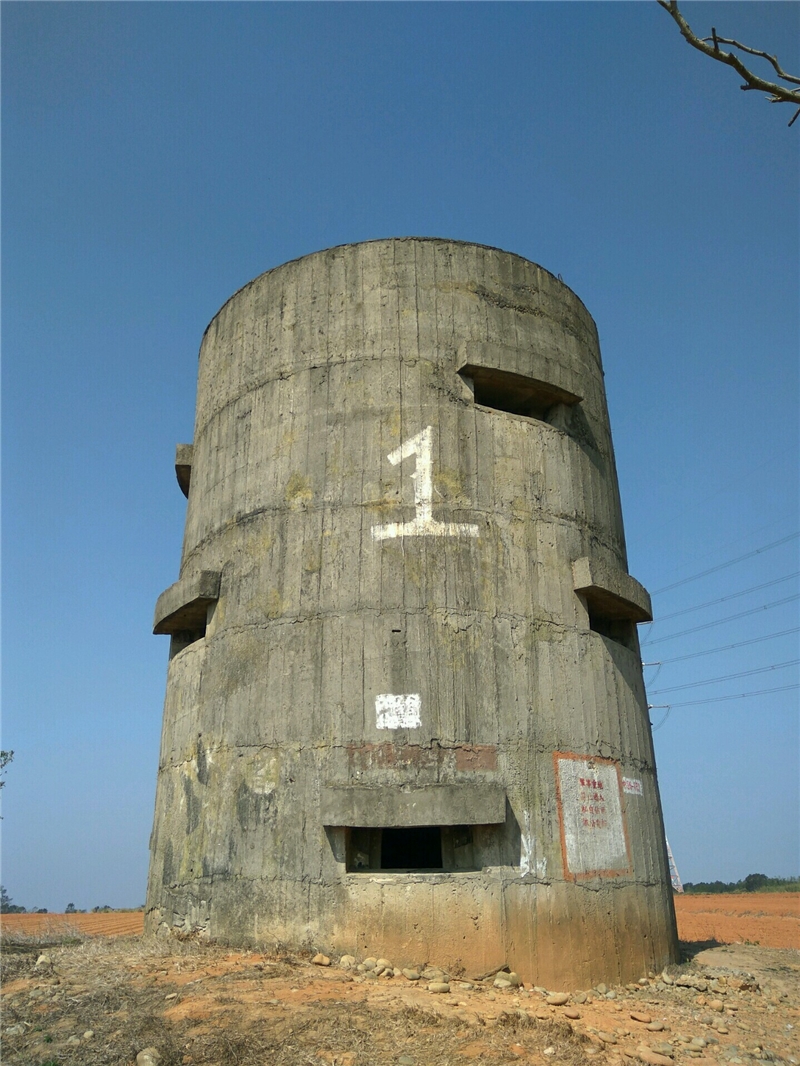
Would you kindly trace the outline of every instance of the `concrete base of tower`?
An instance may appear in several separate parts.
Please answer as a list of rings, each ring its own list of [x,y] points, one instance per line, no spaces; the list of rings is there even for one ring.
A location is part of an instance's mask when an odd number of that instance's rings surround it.
[[[313,948],[331,954],[386,956],[398,967],[433,963],[452,973],[476,978],[507,966],[519,973],[523,980],[552,989],[565,990],[634,981],[680,959],[669,887],[631,883],[541,883],[510,867],[453,874],[347,874],[342,883],[218,881],[163,890],[161,904],[148,910],[144,924],[146,933],[192,932],[232,946]]]

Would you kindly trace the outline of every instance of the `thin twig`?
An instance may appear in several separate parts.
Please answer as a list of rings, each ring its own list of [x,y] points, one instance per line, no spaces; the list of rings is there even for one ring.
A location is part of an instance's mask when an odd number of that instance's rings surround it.
[[[800,84],[800,77],[789,74],[782,69],[776,57],[765,52],[740,43],[734,39],[730,39],[717,36],[714,28],[712,26],[712,38],[702,38],[705,41],[712,39],[716,42],[729,45],[747,53],[766,59],[771,63],[779,76],[785,80],[790,81],[796,84]]]
[[[800,85],[800,77],[784,73],[776,58],[765,52],[743,45],[735,40],[719,37],[712,27],[712,37],[701,39],[693,32],[680,11],[676,0],[657,0],[660,6],[666,10],[677,24],[684,39],[695,48],[714,59],[731,67],[743,78],[745,84],[740,87],[744,90],[756,90],[768,94],[770,102],[780,103],[787,102],[797,105],[800,101],[800,90],[761,78],[747,67],[736,54],[720,50],[719,44],[723,43],[735,47],[748,54],[767,59],[781,78],[794,84]],[[788,125],[792,125],[797,117],[796,113]]]

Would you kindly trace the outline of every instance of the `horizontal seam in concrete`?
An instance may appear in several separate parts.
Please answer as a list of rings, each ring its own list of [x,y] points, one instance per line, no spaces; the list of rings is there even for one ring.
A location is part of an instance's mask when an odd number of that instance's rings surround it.
[[[332,742],[326,738],[315,743],[302,743],[295,741],[276,743],[221,743],[203,748],[206,752],[219,753],[239,753],[247,749],[255,754],[262,752],[271,752],[277,754],[291,753],[297,755],[309,750],[314,750],[322,752],[331,751],[347,753],[355,746],[365,741],[360,736],[357,741],[344,741]],[[445,751],[452,751],[477,746],[472,742],[437,737],[431,739],[430,743],[409,743],[409,747],[431,750],[435,747]],[[507,739],[502,746],[504,751],[520,748],[540,754],[554,751],[552,746],[534,742],[530,742],[528,738],[518,737],[516,741]],[[621,761],[634,768],[638,768],[645,772],[655,773],[653,765],[645,760],[626,755]],[[194,755],[170,764],[175,766],[191,764],[195,759]],[[481,774],[498,772],[481,770]],[[475,771],[457,771],[472,774]]]
[[[195,430],[195,439],[201,435],[210,424],[232,406],[239,403],[264,387],[279,381],[286,381],[294,377],[314,370],[325,369],[336,366],[352,366],[361,363],[383,362],[383,356],[379,354],[374,356],[366,356],[351,358],[346,356],[340,359],[333,359],[292,368],[278,372],[239,392],[231,399],[221,406],[214,408],[203,423],[198,423]],[[418,362],[427,362],[433,365],[440,365],[433,360],[421,357],[404,359],[404,366],[414,366]],[[454,392],[454,399],[468,408],[472,403],[467,399],[458,396]]]
[[[228,410],[269,385],[319,369],[362,363],[383,362],[380,355],[358,359],[346,358],[311,364],[287,371],[277,373],[242,391],[221,406],[214,408],[203,422],[195,426],[195,440],[199,439],[208,428]],[[435,381],[430,385],[433,392],[446,395],[456,404],[465,409],[473,408],[484,413],[512,418],[558,434],[581,446],[575,438],[564,429],[532,417],[499,410],[460,395],[456,387],[457,383],[458,373],[453,371],[454,387],[452,391],[447,389],[444,381]],[[419,363],[427,363],[436,367],[442,366],[437,361],[420,356],[416,358],[403,359],[404,366],[412,367]],[[591,448],[595,453],[607,459],[611,456],[598,448]],[[581,401],[586,407],[586,398]]]
[[[227,753],[240,755],[244,749],[250,749],[255,753],[266,751],[284,754],[288,751],[297,756],[308,750],[331,751],[348,754],[353,747],[358,748],[359,742],[364,743],[363,738],[357,740],[332,742],[328,739],[321,740],[316,744],[303,744],[296,742],[286,742],[280,745],[227,744],[205,749],[214,753]],[[612,754],[609,757],[625,768],[650,777],[655,781],[656,773],[654,765],[625,753],[614,744],[597,745]],[[503,742],[503,751],[507,752],[522,748],[537,755],[552,755],[553,746],[520,738],[516,742],[509,740]],[[428,751],[433,749],[434,744],[442,750],[451,751],[470,745],[454,740],[436,738],[429,744],[408,745]],[[173,761],[165,761],[158,767],[176,770],[195,763],[195,755]],[[503,770],[491,771],[479,771],[465,770],[453,772],[466,775],[464,781],[477,772],[483,777],[503,776]],[[586,755],[597,754],[584,748],[581,753]],[[514,792],[513,784],[505,786]]]
[[[389,612],[383,612],[376,608],[360,606],[348,611],[338,607],[333,607],[327,611],[318,612],[313,615],[288,617],[282,616],[271,619],[227,626],[208,640],[220,640],[226,635],[289,625],[299,625],[354,615],[372,614],[379,616],[385,613],[424,617],[441,613],[445,617],[450,615],[446,610],[431,612],[421,609],[402,608]],[[547,626],[562,633],[575,633],[581,636],[589,635],[589,631],[581,630],[576,626],[541,618],[532,619],[528,616],[502,614],[498,612],[493,614],[487,613],[473,615],[476,620],[480,619],[510,623],[515,628],[523,625],[533,628]],[[629,649],[623,649],[633,654]]]
[[[376,871],[360,873],[347,871],[333,885],[345,884],[351,887],[373,883],[399,887],[412,883],[452,883],[456,880],[494,883],[499,885],[524,883],[548,886],[565,886],[593,893],[608,893],[609,882],[600,877],[585,877],[576,880],[554,876],[540,877],[534,874],[519,875],[519,867],[487,867],[479,870],[438,872],[429,874],[411,873],[393,873]],[[331,885],[320,877],[308,875],[298,877],[282,876],[251,876],[235,873],[226,872],[225,881],[229,883],[250,884],[302,884]],[[166,887],[171,892],[192,893],[195,900],[200,898],[198,889],[204,886],[213,887],[215,875],[207,875],[183,882],[169,882]],[[660,881],[635,880],[626,876],[620,876],[615,879],[615,890],[622,888],[663,888]],[[212,902],[209,892],[209,899],[202,899],[207,904]],[[151,910],[164,910],[162,905]]]
[[[185,570],[190,560],[199,552],[238,527],[255,521],[264,516],[277,516],[314,513],[346,514],[351,511],[363,511],[375,506],[378,501],[347,505],[338,505],[324,501],[320,504],[312,506],[306,504],[295,509],[289,505],[259,508],[236,516],[211,531],[193,546],[183,557],[181,571]],[[533,521],[548,526],[566,527],[573,531],[576,526],[587,532],[592,543],[615,555],[621,547],[598,536],[601,527],[587,523],[585,519],[563,513],[538,509],[518,512]],[[497,514],[481,508],[462,506],[452,508],[449,513],[471,515],[477,518],[486,517],[488,525],[491,520],[497,518]],[[397,507],[413,511],[413,504],[398,504]]]

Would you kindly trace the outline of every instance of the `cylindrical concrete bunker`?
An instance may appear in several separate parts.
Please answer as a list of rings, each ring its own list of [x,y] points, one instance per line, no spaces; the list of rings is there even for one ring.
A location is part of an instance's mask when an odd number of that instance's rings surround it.
[[[573,292],[539,265],[494,248],[446,240],[389,239],[328,249],[266,272],[235,294],[210,323],[201,346],[194,441],[179,447],[175,469],[189,499],[179,581],[157,601],[155,631],[172,635],[147,902],[147,929],[197,930],[233,944],[314,946],[332,952],[385,954],[398,966],[427,962],[477,975],[506,966],[548,988],[634,979],[677,958],[674,912],[636,626],[650,617],[649,596],[628,572],[596,325]]]

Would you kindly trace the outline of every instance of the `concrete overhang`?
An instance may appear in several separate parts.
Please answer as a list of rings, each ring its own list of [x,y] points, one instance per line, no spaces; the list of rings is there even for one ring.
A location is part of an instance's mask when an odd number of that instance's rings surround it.
[[[574,371],[540,352],[529,348],[516,348],[484,342],[467,342],[459,349],[458,364],[458,373],[475,381],[498,384],[502,381],[517,390],[529,390],[535,398],[542,399],[551,404],[561,403],[570,406],[582,401],[579,379]]]
[[[155,611],[153,633],[159,635],[205,627],[208,606],[219,599],[220,579],[220,571],[202,571],[193,577],[181,580],[172,585],[159,596]]]
[[[653,621],[650,596],[641,584],[624,571],[610,567],[595,560],[584,557],[575,561],[572,565],[575,592],[581,594],[586,600],[588,607],[613,620],[628,620],[638,623]]]
[[[178,483],[184,496],[188,498],[190,486],[193,456],[193,444],[179,444],[176,446],[175,465],[175,472]]]
[[[506,792],[501,785],[482,782],[473,784],[427,785],[403,790],[395,786],[328,786],[321,789],[322,825],[373,828],[460,825],[501,824],[506,819]]]

